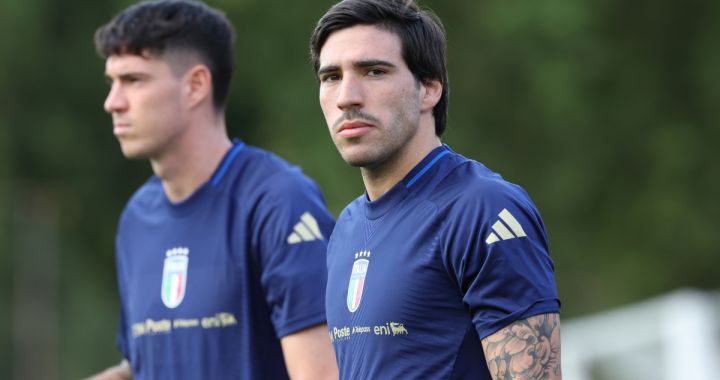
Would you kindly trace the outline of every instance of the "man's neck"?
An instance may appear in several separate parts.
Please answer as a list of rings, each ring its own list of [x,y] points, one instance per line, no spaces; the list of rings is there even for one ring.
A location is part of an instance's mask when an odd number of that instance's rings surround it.
[[[226,133],[224,121],[220,120],[216,125],[199,125],[192,131],[181,137],[174,145],[172,150],[159,159],[151,159],[151,163],[154,173],[161,179],[165,193],[169,200],[174,203],[178,203],[186,199],[211,178],[213,174],[232,145]]]
[[[399,182],[434,149],[441,145],[440,139],[434,135],[434,129],[431,137],[418,136],[417,140],[406,145],[393,157],[381,164],[373,167],[365,167],[361,168],[361,173],[368,197],[370,201],[374,201],[380,198]]]

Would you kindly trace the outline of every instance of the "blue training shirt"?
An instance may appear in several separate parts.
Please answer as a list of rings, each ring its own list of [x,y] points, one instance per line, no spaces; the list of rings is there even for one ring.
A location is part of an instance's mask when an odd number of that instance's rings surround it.
[[[341,379],[491,379],[483,354],[481,340],[513,322],[538,314],[559,312],[560,305],[555,285],[553,263],[548,252],[547,236],[539,213],[523,189],[506,181],[482,165],[441,146],[435,149],[400,182],[378,200],[369,203],[365,194],[351,203],[339,217],[328,246],[328,284],[326,298],[329,332],[338,360]]]
[[[288,379],[279,340],[284,336],[325,322],[324,299],[326,280],[326,243],[334,223],[317,186],[296,168],[268,152],[236,141],[211,178],[184,202],[173,204],[166,198],[159,177],[152,177],[134,194],[122,214],[118,228],[116,257],[121,309],[118,343],[119,349],[130,362],[136,379]]]

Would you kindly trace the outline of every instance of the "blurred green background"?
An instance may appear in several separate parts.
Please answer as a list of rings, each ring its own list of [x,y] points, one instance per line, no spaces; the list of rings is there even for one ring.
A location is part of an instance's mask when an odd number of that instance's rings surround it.
[[[481,162],[527,190],[541,211],[549,233],[565,319],[588,314],[681,288],[720,289],[720,241],[720,157],[717,146],[720,139],[720,2],[703,0],[669,1],[574,0],[528,1],[455,1],[427,0],[420,3],[438,12],[448,32],[451,93],[449,126],[443,140],[455,150]],[[104,62],[95,55],[92,38],[95,29],[132,1],[5,0],[0,7],[0,248],[0,378],[77,379],[121,360],[114,346],[117,311],[113,250],[116,220],[127,198],[151,173],[149,163],[123,159],[101,106],[108,88],[103,77]],[[231,134],[274,152],[299,165],[320,185],[334,214],[363,191],[358,171],[343,164],[330,140],[317,100],[317,88],[308,55],[308,39],[316,21],[334,1],[218,0],[208,2],[224,10],[237,28],[237,67],[226,116]]]

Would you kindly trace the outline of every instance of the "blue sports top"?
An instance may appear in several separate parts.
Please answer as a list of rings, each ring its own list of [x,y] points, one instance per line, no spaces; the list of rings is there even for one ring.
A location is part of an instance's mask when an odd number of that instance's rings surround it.
[[[324,295],[326,280],[326,242],[334,223],[317,186],[296,168],[270,153],[236,141],[210,179],[184,202],[173,204],[166,198],[159,177],[151,177],[132,197],[121,216],[116,241],[116,255],[121,311],[118,339],[119,349],[129,361],[136,379],[288,379],[279,340],[284,336],[325,322]]]
[[[554,279],[554,266],[548,252],[547,237],[540,215],[524,190],[504,180],[481,164],[455,153],[445,145],[432,151],[400,182],[378,200],[369,203],[365,194],[349,204],[339,217],[328,246],[328,282],[326,301],[329,330],[338,361],[341,379],[491,379],[484,357],[480,340],[513,322],[538,314],[559,312],[560,305]]]

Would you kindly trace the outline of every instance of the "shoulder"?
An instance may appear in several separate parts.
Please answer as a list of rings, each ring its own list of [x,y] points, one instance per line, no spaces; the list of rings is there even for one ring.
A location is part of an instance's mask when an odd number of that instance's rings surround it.
[[[226,186],[225,191],[230,194],[245,211],[252,221],[251,225],[258,230],[267,232],[267,228],[274,228],[279,235],[287,234],[286,228],[290,228],[303,218],[319,223],[320,229],[328,233],[335,221],[327,209],[323,195],[316,183],[304,174],[300,168],[291,164],[274,154],[265,150],[253,147],[246,147],[247,151],[236,164]]]
[[[468,160],[457,165],[436,187],[431,199],[445,220],[443,234],[447,239],[468,238],[472,236],[481,236],[489,244],[497,239],[504,239],[513,236],[524,236],[531,231],[537,239],[545,240],[545,229],[539,211],[525,190],[518,185],[508,181],[476,161]],[[500,236],[496,230],[501,230]]]
[[[363,206],[366,202],[366,197],[365,192],[356,198],[345,207],[341,212],[338,217],[338,223],[342,222],[349,223],[360,218],[364,218],[364,215],[362,211]]]
[[[132,195],[125,205],[119,217],[116,232],[116,246],[119,250],[121,242],[126,242],[136,235],[138,231],[143,231],[142,226],[149,220],[154,220],[164,213],[166,206],[166,199],[161,181],[157,176],[153,175],[141,186]]]
[[[128,206],[142,207],[151,205],[158,200],[156,199],[163,195],[163,191],[162,184],[158,176],[152,175],[134,192],[128,202]]]
[[[437,185],[431,199],[441,206],[453,208],[458,210],[479,208],[492,208],[509,203],[521,206],[534,208],[527,192],[520,186],[506,180],[499,174],[492,171],[477,161],[466,159],[457,164]]]
[[[364,206],[366,202],[366,195],[363,193],[345,207],[338,216],[333,230],[328,242],[328,257],[331,257],[335,251],[349,242],[354,240],[355,233],[360,225],[364,223],[365,219]]]
[[[163,202],[164,194],[161,182],[157,176],[153,175],[141,186],[135,191],[126,204],[121,216],[121,220],[134,213],[146,213],[155,208]]]
[[[258,147],[246,146],[242,154],[232,167],[229,182],[235,192],[240,189],[254,192],[258,195],[276,195],[280,196],[310,190],[319,191],[315,182],[305,175],[300,168],[290,163],[273,153]]]

